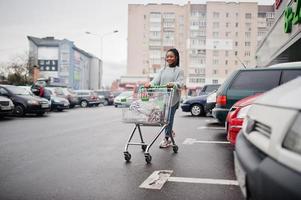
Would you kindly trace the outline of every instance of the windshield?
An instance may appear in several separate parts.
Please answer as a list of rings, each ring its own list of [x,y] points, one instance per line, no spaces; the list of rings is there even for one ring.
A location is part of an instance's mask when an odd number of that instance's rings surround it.
[[[31,95],[31,93],[27,90],[23,88],[15,86],[7,86],[7,89],[11,92],[16,95]]]

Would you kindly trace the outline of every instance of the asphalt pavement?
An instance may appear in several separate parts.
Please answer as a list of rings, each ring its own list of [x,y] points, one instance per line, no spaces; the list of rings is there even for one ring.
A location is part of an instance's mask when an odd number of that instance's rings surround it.
[[[132,154],[131,162],[125,162],[123,155],[124,147],[129,135],[134,127],[134,124],[126,124],[121,122],[122,114],[121,109],[110,106],[93,108],[76,108],[61,112],[50,113],[43,117],[28,116],[23,118],[15,118],[15,117],[0,119],[0,199],[10,200],[61,199],[83,200],[90,199],[143,199],[147,200],[156,199],[174,199],[178,200],[189,199],[212,199],[216,200],[221,199],[238,200],[243,198],[236,180],[234,172],[233,153],[234,148],[226,141],[226,134],[222,127],[215,123],[214,119],[210,117],[191,117],[189,113],[184,113],[179,109],[176,114],[174,129],[176,133],[175,140],[180,149],[176,155],[171,148],[167,149],[158,149],[161,136],[150,150],[152,157],[152,164],[146,164],[143,152],[139,146],[130,146],[128,151]],[[147,189],[140,186],[156,171],[162,172],[169,170],[173,172],[163,181],[160,189]],[[160,127],[142,127],[142,132],[146,141],[150,141]]]

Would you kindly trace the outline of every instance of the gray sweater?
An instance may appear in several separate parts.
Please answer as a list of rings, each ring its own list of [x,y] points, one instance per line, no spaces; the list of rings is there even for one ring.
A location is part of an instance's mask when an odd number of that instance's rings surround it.
[[[162,68],[161,68],[157,75],[155,77],[151,82],[152,87],[153,86],[158,85],[165,85],[170,82],[174,83],[175,86],[174,89],[173,97],[172,102],[172,106],[176,105],[180,100],[181,94],[181,89],[184,85],[184,70],[177,66],[172,68],[172,67],[167,66]]]

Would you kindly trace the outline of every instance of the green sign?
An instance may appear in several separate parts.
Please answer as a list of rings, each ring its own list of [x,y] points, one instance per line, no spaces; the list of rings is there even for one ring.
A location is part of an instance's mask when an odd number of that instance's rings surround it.
[[[291,33],[292,29],[292,25],[295,25],[301,23],[301,0],[293,0],[298,3],[297,4],[296,7],[295,12],[294,12],[292,7],[288,6],[286,8],[284,12],[285,12],[285,17],[284,32],[287,33]]]

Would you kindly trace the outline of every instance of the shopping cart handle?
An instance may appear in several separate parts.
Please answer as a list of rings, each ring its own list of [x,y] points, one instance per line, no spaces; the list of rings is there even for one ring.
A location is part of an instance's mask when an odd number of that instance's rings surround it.
[[[163,89],[170,88],[174,88],[177,86],[173,85],[174,86],[170,87],[166,85],[156,85],[154,86],[147,87],[143,86],[140,86],[141,89]]]

